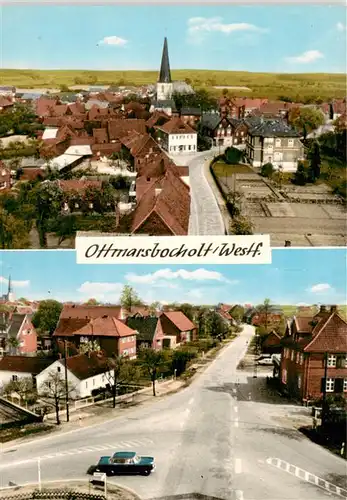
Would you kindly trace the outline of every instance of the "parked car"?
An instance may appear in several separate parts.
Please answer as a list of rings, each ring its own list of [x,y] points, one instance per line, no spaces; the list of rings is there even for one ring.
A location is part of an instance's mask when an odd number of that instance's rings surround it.
[[[257,364],[260,365],[273,365],[273,362],[271,357],[269,358],[264,358],[257,361]]]
[[[144,475],[148,476],[155,468],[155,464],[154,457],[146,456],[141,456],[134,452],[116,452],[111,456],[101,456],[98,463],[96,466],[92,466],[88,471],[88,473],[100,472],[104,473],[108,476],[119,475],[134,474]]]

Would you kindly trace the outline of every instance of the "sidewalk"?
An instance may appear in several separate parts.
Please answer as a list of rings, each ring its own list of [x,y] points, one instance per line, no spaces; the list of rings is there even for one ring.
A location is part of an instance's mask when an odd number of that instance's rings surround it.
[[[204,174],[207,181],[212,191],[215,198],[222,217],[226,234],[230,234],[231,217],[227,208],[226,203],[210,171],[211,159],[204,162]]]

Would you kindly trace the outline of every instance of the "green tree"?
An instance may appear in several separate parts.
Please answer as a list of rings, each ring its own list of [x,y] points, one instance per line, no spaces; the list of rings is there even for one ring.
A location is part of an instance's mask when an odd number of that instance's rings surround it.
[[[130,360],[125,356],[121,356],[114,354],[107,362],[107,373],[106,377],[111,387],[112,393],[113,404],[113,408],[115,408],[119,389],[121,385],[129,383],[136,383],[139,378],[139,373],[138,366]]]
[[[40,302],[39,307],[37,311],[32,318],[32,322],[35,328],[42,334],[47,334],[52,335],[56,328],[63,306],[59,301],[49,299]]]
[[[240,323],[242,322],[245,312],[245,308],[240,305],[236,305],[238,306],[233,307],[230,313],[234,320]]]
[[[66,214],[68,215],[63,215],[59,217],[57,221],[58,225],[57,229],[55,233],[58,237],[58,246],[65,240],[72,237],[76,234],[77,228],[77,220],[75,214]]]
[[[272,163],[267,163],[263,165],[261,171],[261,175],[264,177],[271,178],[275,171],[273,166]]]
[[[17,249],[30,248],[30,241],[28,228],[24,222],[13,215],[7,213],[7,211],[0,207],[0,249]]]
[[[225,322],[219,314],[215,310],[211,310],[206,313],[205,320],[205,327],[207,335],[215,339],[221,340],[229,333],[229,328]]]
[[[264,320],[263,324],[265,328],[266,333],[268,333],[269,319],[269,318],[271,311],[271,302],[269,298],[265,298],[263,303],[261,304],[257,307],[257,311],[263,316]]]
[[[236,148],[232,147],[228,147],[225,151],[224,156],[225,162],[228,164],[238,164],[242,161],[244,156],[244,152]]]
[[[99,303],[95,298],[91,298],[84,304],[94,306],[99,305]]]
[[[154,316],[160,309],[161,305],[159,301],[155,301],[151,303],[149,307],[149,313]]]
[[[231,222],[230,229],[231,233],[237,235],[252,235],[254,231],[254,227],[251,221],[247,218],[243,216],[239,215],[239,216],[233,218]]]
[[[172,371],[178,376],[180,376],[186,369],[188,363],[197,356],[197,352],[196,350],[186,349],[178,349],[173,351],[172,356]]]
[[[294,175],[293,182],[294,184],[302,186],[306,184],[308,180],[307,174],[304,163],[299,161],[297,169]]]
[[[95,340],[91,340],[87,342],[85,342],[80,344],[79,351],[80,354],[85,354],[95,352],[100,352],[101,350],[100,344]]]
[[[319,143],[315,140],[312,144],[308,153],[309,165],[309,175],[311,182],[315,182],[320,177],[321,169],[321,156]]]
[[[126,284],[123,288],[120,299],[121,306],[129,313],[131,314],[132,310],[132,307],[134,307],[142,305],[142,302],[137,293],[131,286],[127,285]]]
[[[8,337],[5,342],[8,350],[11,355],[17,355],[20,344],[19,340],[15,337]]]
[[[313,107],[310,106],[306,107],[293,108],[289,113],[288,118],[288,122],[300,133],[304,136],[304,139],[306,139],[307,134],[319,128],[325,121],[324,116],[320,109]]]
[[[3,387],[2,391],[6,396],[10,396],[14,393],[18,394],[20,398],[21,404],[31,404],[37,400],[37,394],[34,385],[32,377],[24,377],[16,380],[12,380]]]
[[[141,350],[139,354],[138,361],[141,367],[147,372],[151,379],[153,392],[153,396],[156,396],[156,381],[160,370],[164,367],[165,363],[165,357],[163,351],[157,351],[151,348],[146,348]]]
[[[44,183],[40,183],[35,190],[35,202],[37,214],[36,224],[39,233],[41,249],[47,247],[47,241],[48,221],[57,217],[61,210],[63,201],[63,192],[57,183],[53,182],[46,182]]]

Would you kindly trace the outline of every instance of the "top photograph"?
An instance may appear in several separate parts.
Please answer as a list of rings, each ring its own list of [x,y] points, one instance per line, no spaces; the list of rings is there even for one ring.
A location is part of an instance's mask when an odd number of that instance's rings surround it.
[[[271,247],[330,247],[346,245],[346,19],[344,5],[109,5],[10,4],[1,6],[0,123],[0,249],[75,249],[76,234],[146,235],[150,236],[221,235],[270,235]]]

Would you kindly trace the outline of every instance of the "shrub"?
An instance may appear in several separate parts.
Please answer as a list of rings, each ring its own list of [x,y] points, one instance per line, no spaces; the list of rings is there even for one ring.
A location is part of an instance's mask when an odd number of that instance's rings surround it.
[[[274,172],[275,171],[273,166],[272,163],[267,163],[263,165],[261,171],[261,175],[264,177],[271,178]]]

